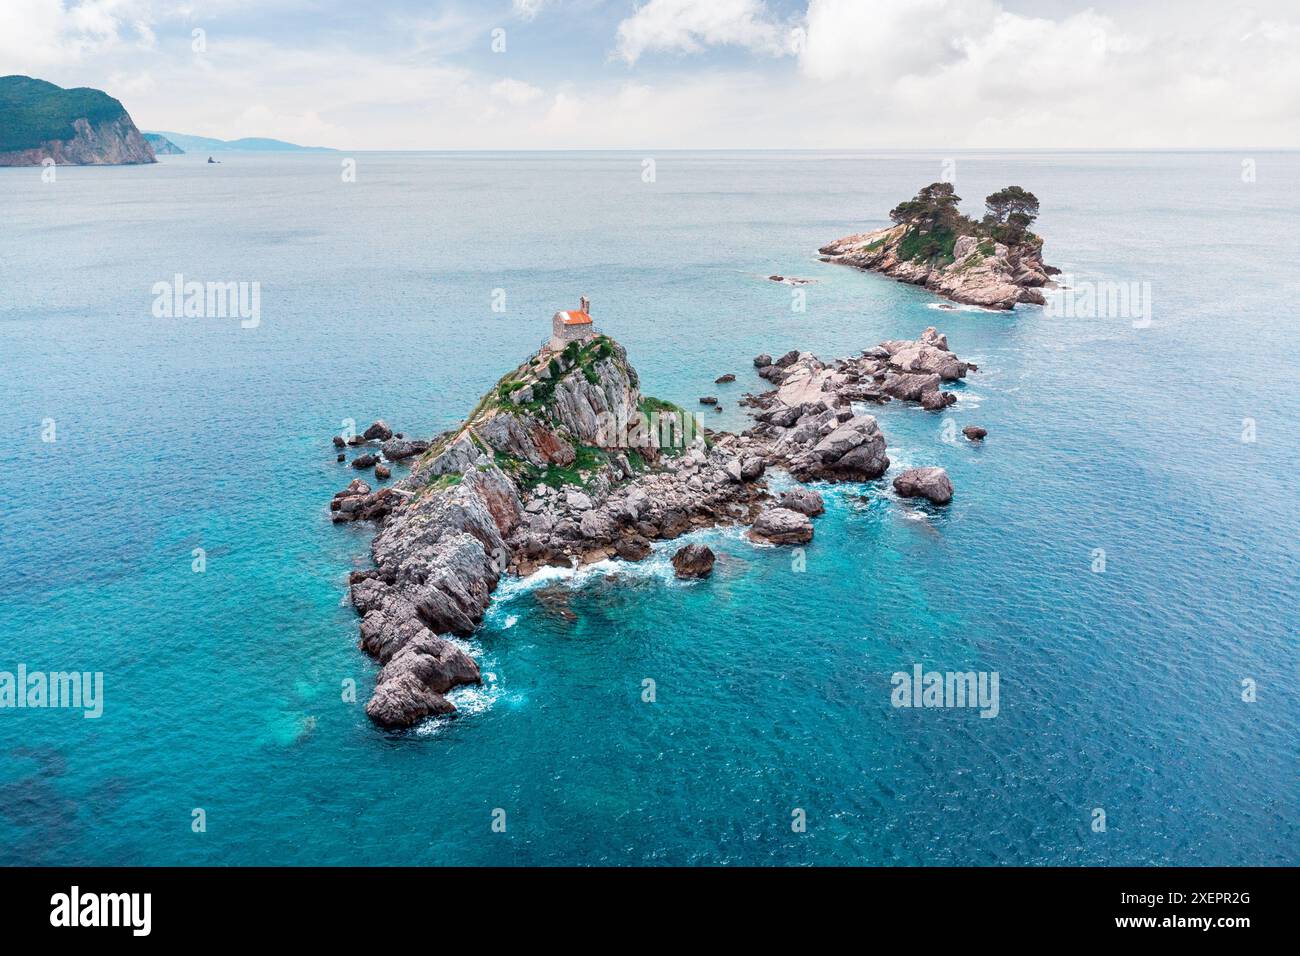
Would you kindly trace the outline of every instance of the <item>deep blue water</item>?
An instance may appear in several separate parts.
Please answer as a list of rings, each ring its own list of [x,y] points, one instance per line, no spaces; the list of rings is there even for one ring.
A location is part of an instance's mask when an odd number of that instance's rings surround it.
[[[1300,154],[1256,154],[1258,181],[1244,184],[1235,153],[958,153],[956,186],[970,212],[994,188],[1017,182],[1040,196],[1048,259],[1083,280],[1150,282],[1154,320],[1051,318],[1033,306],[1005,314],[939,311],[927,292],[815,261],[819,243],[883,223],[886,210],[941,173],[939,154],[661,153],[649,184],[638,153],[578,154],[359,154],[357,183],[341,183],[339,155],[229,155],[219,167],[187,155],[144,167],[0,171],[0,415],[9,454],[0,475],[0,669],[103,671],[106,709],[97,721],[67,710],[0,710],[0,862],[12,864],[645,864],[1296,864],[1298,686],[1295,302]],[[938,325],[959,355],[980,365],[944,415],[895,404],[878,411],[896,465],[944,465],[958,493],[943,511],[903,505],[883,482],[832,488],[801,573],[788,550],[755,548],[731,531],[702,535],[722,556],[712,580],[675,583],[662,553],[644,567],[506,584],[475,641],[489,685],[460,695],[461,716],[397,737],[378,732],[362,713],[376,667],[356,649],[356,617],[345,601],[347,571],[367,563],[368,530],[332,527],[324,504],[351,477],[328,443],[346,417],[427,435],[456,423],[484,390],[546,336],[551,312],[587,293],[600,326],[625,344],[648,392],[692,406],[700,394],[722,395],[721,425],[742,426],[736,398],[759,387],[750,357],[800,346],[831,358]],[[890,674],[912,667],[999,672],[1001,713],[890,707]],[[261,322],[153,318],[151,286],[173,277],[261,282]],[[946,420],[989,428],[985,445],[943,441]],[[802,314],[769,272],[813,278]],[[493,808],[507,810],[507,832],[491,832]],[[791,831],[792,809],[807,811],[807,833]],[[206,810],[207,832],[191,832],[192,809]],[[1106,549],[1106,573],[1091,573],[1093,549]],[[342,702],[345,679],[357,681],[359,703]],[[657,702],[642,703],[642,679],[656,681]],[[1094,807],[1105,809],[1107,832],[1091,832]],[[1258,700],[1242,701],[1242,678],[1256,681]],[[197,547],[207,550],[206,573],[190,570]]]

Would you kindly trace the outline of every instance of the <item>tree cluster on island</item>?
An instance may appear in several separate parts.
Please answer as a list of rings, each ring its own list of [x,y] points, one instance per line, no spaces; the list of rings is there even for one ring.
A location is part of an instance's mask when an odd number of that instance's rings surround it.
[[[951,258],[956,238],[967,235],[1011,247],[1042,242],[1029,230],[1038,215],[1039,202],[1032,192],[1012,184],[985,197],[985,214],[980,221],[960,213],[961,197],[957,196],[952,182],[936,182],[921,188],[913,199],[902,202],[888,213],[892,222],[913,227],[900,245],[900,255],[906,259]]]

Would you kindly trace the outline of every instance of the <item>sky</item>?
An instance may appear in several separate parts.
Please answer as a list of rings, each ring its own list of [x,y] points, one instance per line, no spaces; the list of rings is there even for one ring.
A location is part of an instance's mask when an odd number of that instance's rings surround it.
[[[0,74],[23,73],[70,86],[99,87],[122,101],[140,128],[228,138],[266,136],[345,149],[768,148],[790,149],[1165,148],[1300,148],[1300,1],[1038,0],[291,0],[0,0]]]

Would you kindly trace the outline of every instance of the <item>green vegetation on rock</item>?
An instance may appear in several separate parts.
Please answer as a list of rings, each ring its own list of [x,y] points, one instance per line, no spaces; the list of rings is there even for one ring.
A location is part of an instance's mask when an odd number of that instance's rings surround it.
[[[961,200],[951,183],[936,182],[922,188],[913,199],[901,203],[889,213],[893,223],[909,227],[898,245],[899,259],[945,265],[953,261],[955,241],[962,236],[973,236],[980,240],[977,250],[984,256],[993,256],[995,242],[1010,245],[1042,243],[1029,229],[1038,214],[1039,202],[1033,194],[1018,186],[1009,186],[986,197],[986,215],[978,221],[962,214],[957,206]],[[877,248],[873,242],[867,250]]]
[[[0,77],[0,150],[6,152],[31,149],[53,140],[71,140],[77,135],[73,123],[79,119],[85,119],[93,126],[125,116],[127,112],[118,100],[99,90],[88,88],[64,89],[45,81],[22,75]]]

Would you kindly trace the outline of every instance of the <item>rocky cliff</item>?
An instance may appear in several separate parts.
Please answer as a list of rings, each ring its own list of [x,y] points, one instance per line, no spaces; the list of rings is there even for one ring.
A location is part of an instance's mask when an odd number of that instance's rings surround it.
[[[605,335],[558,352],[546,348],[498,381],[460,426],[429,444],[404,478],[376,491],[358,478],[330,503],[336,521],[373,520],[380,524],[371,546],[374,568],[351,575],[351,601],[361,617],[360,647],[383,665],[366,713],[381,726],[396,728],[455,710],[446,693],[457,686],[480,681],[478,667],[460,640],[476,629],[503,574],[527,574],[545,564],[575,565],[613,558],[636,562],[650,554],[652,540],[676,538],[692,529],[722,524],[750,526],[749,537],[767,544],[803,544],[813,539],[812,517],[822,512],[820,495],[802,487],[773,501],[764,478],[768,466],[782,467],[801,480],[856,481],[880,478],[889,466],[885,439],[874,418],[854,406],[898,398],[941,409],[953,400],[940,386],[974,369],[948,351],[946,339],[930,328],[917,342],[886,342],[856,358],[823,362],[808,352],[756,359],[757,373],[777,387],[748,401],[759,410],[756,427],[739,435],[701,429],[682,408],[644,396],[623,348]],[[390,461],[411,460],[413,444],[378,422],[351,443],[354,447],[382,441],[380,452]],[[356,459],[374,467],[375,454]],[[686,554],[681,567],[699,564]]]
[[[0,166],[37,166],[50,161],[59,165],[99,165],[155,163],[155,154],[119,101],[100,91],[86,88],[64,89],[47,82],[24,76],[0,76]]]

